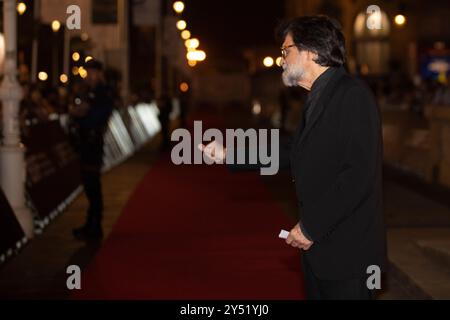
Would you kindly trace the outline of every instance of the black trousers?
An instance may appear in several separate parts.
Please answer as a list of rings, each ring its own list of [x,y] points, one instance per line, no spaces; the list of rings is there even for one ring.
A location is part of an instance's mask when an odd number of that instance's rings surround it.
[[[93,227],[98,227],[101,223],[103,211],[103,200],[101,182],[101,171],[103,160],[103,144],[104,146],[102,131],[98,130],[91,130],[83,133],[83,139],[81,139],[79,152],[80,156],[81,178],[84,190],[89,203],[89,207],[87,213],[87,218],[86,225]]]
[[[82,183],[87,197],[89,202],[89,206],[87,214],[87,225],[97,225],[101,224],[103,209],[103,200],[101,184],[101,175],[100,170],[90,169],[82,169],[81,172]]]
[[[306,294],[306,298],[309,300],[371,300],[374,298],[373,291],[367,288],[366,278],[364,277],[342,280],[325,280],[317,278],[310,266],[304,257],[301,258]]]

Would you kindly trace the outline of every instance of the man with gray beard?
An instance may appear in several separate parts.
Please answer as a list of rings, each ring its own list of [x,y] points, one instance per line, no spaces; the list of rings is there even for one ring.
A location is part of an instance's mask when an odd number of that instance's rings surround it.
[[[347,73],[343,66],[345,62],[345,39],[336,21],[324,16],[307,16],[294,19],[282,24],[279,29],[282,57],[283,81],[286,86],[300,86],[310,91],[304,109],[302,119],[287,149],[280,148],[280,168],[283,160],[288,158],[298,201],[298,222],[289,233],[285,243],[301,250],[301,258],[307,299],[372,299],[374,287],[370,285],[369,269],[383,272],[386,265],[385,234],[382,210],[382,144],[380,115],[372,94],[364,85]],[[225,157],[227,150],[213,142],[206,146],[200,146],[204,153],[215,159]],[[283,150],[288,156],[282,155]]]

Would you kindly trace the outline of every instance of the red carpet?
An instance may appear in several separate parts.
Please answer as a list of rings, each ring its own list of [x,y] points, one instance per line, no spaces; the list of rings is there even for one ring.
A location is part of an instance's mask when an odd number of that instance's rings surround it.
[[[281,228],[290,229],[294,223],[289,219],[274,200],[257,173],[231,173],[222,165],[190,165],[174,166],[167,154],[156,163],[134,192],[110,235],[89,267],[83,271],[82,288],[74,297],[80,299],[298,299],[304,298],[299,252],[285,244],[284,240],[277,238]]]

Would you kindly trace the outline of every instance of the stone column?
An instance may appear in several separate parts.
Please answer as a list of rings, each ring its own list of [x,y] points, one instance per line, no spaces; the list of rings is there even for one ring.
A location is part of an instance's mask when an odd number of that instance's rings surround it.
[[[1,186],[9,202],[12,207],[21,226],[28,238],[33,237],[34,229],[33,219],[31,213],[25,203],[25,178],[26,176],[24,156],[24,147],[20,140],[20,131],[18,117],[20,101],[23,95],[22,90],[17,80],[17,51],[16,0],[4,0],[3,5],[5,44],[5,50],[4,77],[0,87],[0,98],[2,102],[3,114],[3,141],[0,147],[0,180]]]

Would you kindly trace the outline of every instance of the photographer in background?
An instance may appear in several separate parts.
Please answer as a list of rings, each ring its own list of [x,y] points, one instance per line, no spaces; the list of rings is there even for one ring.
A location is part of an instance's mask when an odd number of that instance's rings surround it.
[[[80,90],[74,100],[74,104],[69,107],[69,112],[76,125],[77,135],[78,139],[77,148],[80,158],[82,184],[89,202],[86,223],[82,226],[73,230],[74,237],[80,240],[100,240],[103,236],[102,228],[101,224],[103,211],[103,203],[101,185],[101,170],[103,163],[103,157],[104,133],[107,128],[109,118],[112,112],[114,103],[111,91],[104,80],[102,63],[96,60],[89,60],[84,66],[87,71],[87,77],[85,78],[86,90]]]

